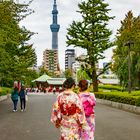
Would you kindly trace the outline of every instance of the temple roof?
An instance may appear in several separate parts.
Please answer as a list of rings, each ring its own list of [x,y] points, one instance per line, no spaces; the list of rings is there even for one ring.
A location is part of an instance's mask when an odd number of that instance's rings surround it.
[[[45,74],[43,74],[43,75],[36,79],[31,82],[46,82],[50,85],[62,85],[66,79],[67,78],[52,78],[49,76]]]
[[[52,78],[46,74],[43,74],[43,75],[36,79],[31,82],[46,82],[48,80],[46,79]]]

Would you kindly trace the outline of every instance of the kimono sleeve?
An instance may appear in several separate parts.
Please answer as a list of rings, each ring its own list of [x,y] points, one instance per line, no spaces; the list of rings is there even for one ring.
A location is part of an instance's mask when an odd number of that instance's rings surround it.
[[[59,105],[58,100],[59,99],[57,99],[53,106],[51,116],[51,122],[53,122],[57,128],[58,126],[59,128],[61,121],[61,114]]]
[[[94,107],[96,104],[96,98],[94,94],[95,93],[90,93],[91,97],[91,103]]]

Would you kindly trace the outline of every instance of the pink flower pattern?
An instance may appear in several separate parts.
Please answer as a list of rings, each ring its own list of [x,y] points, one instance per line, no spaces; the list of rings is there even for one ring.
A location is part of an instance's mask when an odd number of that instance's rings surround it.
[[[86,123],[82,126],[81,135],[81,140],[94,140],[95,126],[95,113],[94,108],[96,104],[96,99],[94,94],[92,93],[87,93],[81,92],[79,95],[79,96],[81,100],[83,105],[86,118],[87,123]]]
[[[55,125],[55,126],[60,128],[61,136],[60,140],[80,140],[80,129],[82,125],[86,122],[85,116],[81,101],[77,94],[76,94],[73,92],[64,92],[60,94],[59,94],[57,98],[55,103],[54,104],[52,111],[51,120]]]

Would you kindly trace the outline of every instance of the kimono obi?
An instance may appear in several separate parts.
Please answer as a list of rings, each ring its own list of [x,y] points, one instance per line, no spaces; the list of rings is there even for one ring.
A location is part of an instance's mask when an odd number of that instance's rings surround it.
[[[61,113],[65,116],[71,116],[77,113],[77,109],[78,109],[76,106],[76,104],[69,104],[64,103],[60,104],[60,109]]]
[[[85,115],[87,117],[91,117],[89,116],[94,115],[94,107],[96,104],[96,100],[94,96],[92,95],[94,94],[84,94],[84,93],[80,95],[80,99],[81,98],[84,109]]]

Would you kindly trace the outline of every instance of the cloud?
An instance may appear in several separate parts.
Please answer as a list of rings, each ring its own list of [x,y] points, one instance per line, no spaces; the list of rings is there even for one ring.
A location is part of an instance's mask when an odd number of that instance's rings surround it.
[[[53,7],[53,0],[34,0],[31,5],[30,7],[36,12],[29,16],[26,19],[20,23],[23,25],[28,29],[34,32],[35,32],[39,33],[35,35],[29,42],[34,43],[34,47],[36,51],[38,59],[36,64],[40,65],[42,64],[43,56],[43,51],[48,48],[51,48],[52,34],[50,29],[50,25],[52,22],[52,14],[51,14]],[[58,15],[58,24],[60,24],[60,29],[58,33],[59,60],[61,69],[64,69],[65,62],[64,62],[66,46],[66,36],[67,30],[66,30],[72,22],[74,20],[80,20],[80,14],[76,12],[78,9],[78,3],[84,0],[57,0],[57,8],[59,12]],[[113,39],[117,29],[120,27],[120,21],[124,19],[125,18],[125,14],[130,10],[132,10],[134,14],[134,16],[138,16],[140,11],[139,9],[140,1],[138,0],[105,0],[109,5],[110,10],[111,8],[109,15],[114,16],[115,16],[115,19],[110,21],[109,23],[109,27],[112,31],[113,29],[113,34],[112,39]],[[112,53],[112,49],[110,49],[105,52],[106,59],[102,60],[102,62],[111,60]],[[77,49],[76,48],[77,55],[85,52],[85,50]]]

